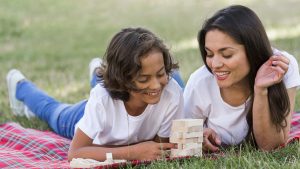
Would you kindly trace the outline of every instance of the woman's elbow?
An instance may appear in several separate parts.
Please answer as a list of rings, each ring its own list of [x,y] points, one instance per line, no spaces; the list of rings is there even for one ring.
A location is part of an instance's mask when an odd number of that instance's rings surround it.
[[[288,139],[282,138],[284,139],[279,139],[274,142],[275,141],[265,142],[264,142],[260,144],[258,144],[259,149],[266,152],[269,152],[281,147],[286,144],[287,140]]]

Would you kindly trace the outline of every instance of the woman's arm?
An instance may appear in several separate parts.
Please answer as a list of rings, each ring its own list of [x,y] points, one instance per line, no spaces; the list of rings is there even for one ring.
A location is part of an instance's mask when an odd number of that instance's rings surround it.
[[[288,88],[288,93],[290,101],[290,111],[288,115],[285,120],[286,120],[286,127],[283,128],[278,131],[275,125],[271,120],[269,109],[269,105],[268,101],[267,92],[260,91],[260,92],[256,90],[255,95],[256,99],[254,99],[253,112],[253,130],[257,145],[258,145],[260,149],[268,151],[276,148],[281,145],[286,143],[290,129],[291,115],[294,109],[296,91],[296,87],[293,88],[289,89]]]
[[[294,105],[295,99],[296,88],[288,89],[288,93],[290,102],[290,112],[288,112],[288,116],[286,118],[286,127],[282,128],[279,131],[276,125],[271,121],[270,106],[268,100],[268,87],[273,85],[282,81],[284,75],[288,69],[289,60],[283,56],[272,56],[266,63],[262,65],[257,74],[255,81],[254,91],[253,112],[253,131],[256,141],[256,142],[260,149],[268,151],[278,147],[286,142],[290,128],[291,113],[294,109]]]
[[[96,146],[92,144],[92,139],[90,138],[83,132],[78,128],[72,141],[69,149],[68,156],[69,161],[75,158],[88,158],[97,160],[102,161],[106,160],[106,153],[112,153],[114,159],[138,160],[152,160],[161,158],[164,154],[164,150],[174,148],[174,144],[168,143],[157,143],[153,141],[148,141],[139,143],[134,145],[114,147],[104,147]]]

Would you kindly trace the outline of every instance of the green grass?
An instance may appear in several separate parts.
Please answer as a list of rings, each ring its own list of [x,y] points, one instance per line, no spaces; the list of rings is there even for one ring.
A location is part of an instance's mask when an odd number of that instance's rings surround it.
[[[209,1],[200,0],[178,1],[165,0],[161,1],[131,0],[91,1],[67,0],[62,1],[40,0],[11,0],[7,1],[1,0],[0,7],[0,123],[10,121],[20,122],[23,126],[41,129],[49,129],[45,123],[37,119],[29,120],[22,117],[14,117],[10,113],[5,77],[7,72],[12,68],[19,68],[31,80],[52,96],[63,102],[74,103],[82,99],[88,98],[89,93],[88,72],[88,64],[91,58],[102,55],[111,37],[123,27],[133,27],[140,26],[148,28],[164,39],[165,43],[170,47],[172,52],[181,66],[180,70],[184,80],[187,81],[189,74],[202,65],[199,52],[195,43],[196,34],[205,18],[209,17],[217,10],[233,3],[247,5],[257,12],[266,27],[273,45],[280,49],[286,50],[297,57],[298,63],[300,59],[300,13],[298,9],[300,2],[295,0],[277,1],[260,0],[246,1]],[[238,154],[231,151],[226,151],[226,157],[221,157],[215,160],[202,158],[170,163],[159,162],[146,167],[155,168],[179,168],[181,164],[183,168],[296,168],[300,168],[299,155],[299,144],[295,144],[271,153],[265,153],[258,151],[244,150]],[[295,108],[300,111],[300,94],[298,90]]]

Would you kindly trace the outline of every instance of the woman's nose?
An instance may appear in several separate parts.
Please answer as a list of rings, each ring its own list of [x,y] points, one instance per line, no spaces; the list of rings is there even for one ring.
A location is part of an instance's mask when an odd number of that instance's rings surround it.
[[[224,64],[219,58],[215,57],[214,59],[213,57],[212,63],[212,67],[215,68],[219,68],[223,66]]]

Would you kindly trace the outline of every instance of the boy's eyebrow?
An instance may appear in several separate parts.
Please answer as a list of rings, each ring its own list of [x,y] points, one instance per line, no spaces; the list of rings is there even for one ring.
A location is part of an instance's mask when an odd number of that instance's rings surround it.
[[[162,66],[162,68],[160,68],[157,72],[157,73],[162,71],[165,67],[166,66]],[[149,76],[151,75],[145,74],[141,74],[138,76]]]

